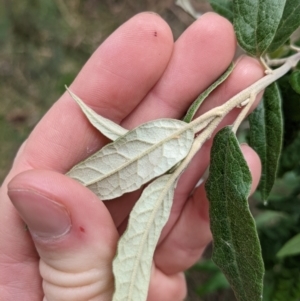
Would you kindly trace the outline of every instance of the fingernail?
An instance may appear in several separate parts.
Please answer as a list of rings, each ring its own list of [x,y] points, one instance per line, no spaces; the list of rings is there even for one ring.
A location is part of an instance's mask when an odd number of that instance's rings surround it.
[[[71,227],[71,220],[66,208],[62,205],[34,191],[26,190],[9,190],[8,194],[13,204],[24,221],[27,225],[32,235],[44,239],[58,238],[68,233]]]

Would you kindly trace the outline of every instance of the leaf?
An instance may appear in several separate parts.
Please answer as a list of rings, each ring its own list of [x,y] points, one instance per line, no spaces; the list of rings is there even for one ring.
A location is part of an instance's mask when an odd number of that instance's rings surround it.
[[[272,52],[276,50],[288,40],[290,36],[300,25],[300,0],[287,0],[282,2],[286,2],[282,17],[278,27],[274,38],[273,39],[272,43],[268,49],[269,52]]]
[[[192,145],[194,138],[194,133],[192,129],[186,129],[186,122],[172,119],[160,119],[143,124],[112,143],[107,145],[93,155],[70,170],[67,175],[77,180],[96,194],[102,200],[106,200],[115,198],[127,192],[133,191],[154,178],[163,174],[180,161],[187,155]]]
[[[251,186],[251,175],[236,138],[230,127],[225,127],[215,136],[211,152],[211,163],[209,175],[206,185],[206,191],[210,206],[210,213],[211,229],[213,236],[213,260],[225,274],[235,293],[237,300],[242,301],[257,301],[262,299],[263,276],[264,270],[259,241],[256,230],[254,220],[249,210],[247,199],[249,195]]]
[[[276,178],[277,169],[281,151],[283,131],[282,124],[281,97],[277,84],[275,82],[266,88],[263,99],[257,108],[249,117],[250,128],[249,137],[249,144],[258,154],[262,163],[262,173],[259,188],[263,200],[267,200]]]
[[[299,233],[284,244],[277,254],[277,257],[281,258],[300,254],[300,233]]]
[[[77,103],[80,107],[83,112],[93,126],[97,129],[104,135],[108,138],[114,141],[115,140],[124,135],[129,131],[114,122],[99,115],[90,108],[77,96],[66,87],[67,90],[71,96]]]
[[[295,71],[291,74],[290,79],[290,83],[295,92],[298,92],[296,93],[300,94],[300,71]],[[300,103],[299,106],[300,108]]]
[[[117,256],[113,263],[113,270],[115,277],[115,284],[116,290],[112,301],[130,301],[137,300],[141,301],[146,300],[151,272],[151,267],[154,251],[161,232],[168,219],[172,205],[173,198],[177,180],[188,165],[201,146],[205,141],[207,137],[208,133],[201,133],[195,139],[189,152],[184,159],[173,172],[158,178],[154,181],[144,190],[142,195],[134,207],[130,215],[127,230],[119,242],[118,247]]]
[[[147,294],[150,280],[153,255],[162,230],[168,219],[170,214],[174,194],[174,190],[177,182],[171,173],[160,177],[151,183],[143,192],[140,198],[131,212],[128,224],[127,229],[121,238],[118,245],[117,255],[113,262],[113,271],[115,278],[115,293],[113,297],[113,301],[143,301],[147,299]]]
[[[233,0],[209,0],[210,3],[215,12],[221,15],[226,18],[231,22],[233,22]]]
[[[238,41],[242,48],[251,55],[259,57],[268,49],[274,38],[284,10],[286,0],[233,0],[234,6],[233,5],[234,19],[234,26]]]
[[[232,63],[231,63],[227,70],[223,73],[219,79],[218,79],[202,93],[199,96],[193,103],[188,110],[183,120],[184,121],[188,123],[191,122],[194,116],[199,108],[203,102],[209,95],[212,91],[216,89],[221,83],[225,81],[232,72],[234,68],[234,64]]]

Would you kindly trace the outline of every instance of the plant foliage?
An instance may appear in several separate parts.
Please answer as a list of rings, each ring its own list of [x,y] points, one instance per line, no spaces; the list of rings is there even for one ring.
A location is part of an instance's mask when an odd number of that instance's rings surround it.
[[[248,201],[251,185],[251,175],[247,164],[240,149],[237,139],[230,127],[226,127],[216,135],[211,152],[211,159],[210,174],[206,184],[207,197],[210,201],[210,211],[211,229],[214,239],[214,249],[212,259],[221,269],[227,277],[233,289],[240,299],[245,301],[260,300],[262,293],[262,284],[264,271],[259,242],[254,220],[249,210]]]
[[[231,127],[227,127],[218,132],[213,143],[209,176],[206,187],[210,206],[211,229],[213,234],[213,259],[226,276],[239,301],[262,301],[263,294],[269,300],[281,300],[289,294],[298,298],[299,286],[284,294],[283,290],[291,284],[284,279],[299,279],[299,275],[288,268],[299,250],[299,238],[295,232],[299,225],[299,214],[290,210],[300,205],[296,201],[292,202],[287,207],[284,199],[274,201],[271,191],[275,181],[279,162],[281,163],[279,169],[282,175],[287,171],[295,173],[294,166],[300,163],[297,156],[284,165],[278,158],[282,149],[284,158],[289,151],[293,153],[299,142],[299,124],[292,134],[283,134],[282,125],[283,115],[290,114],[282,102],[281,94],[284,102],[292,89],[294,97],[290,105],[298,106],[293,121],[299,121],[299,103],[292,102],[299,96],[299,77],[297,70],[297,64],[300,59],[300,52],[286,44],[292,34],[300,25],[299,10],[300,0],[246,0],[220,1],[212,0],[211,5],[220,13],[232,20],[239,44],[247,53],[260,59],[266,69],[266,75],[261,79],[220,106],[194,119],[195,114],[206,97],[231,74],[232,66],[193,103],[183,121],[170,119],[153,120],[129,131],[95,113],[70,91],[71,95],[94,126],[113,141],[96,153],[70,170],[68,174],[92,190],[103,200],[108,200],[137,189],[150,182],[131,212],[127,229],[119,242],[117,255],[113,263],[116,286],[113,301],[146,300],[150,277],[153,254],[161,232],[169,217],[175,188],[179,177],[202,146],[213,134],[218,125],[231,110],[239,107],[241,112]],[[272,214],[261,220],[258,232],[247,202],[251,186],[251,174],[242,154],[235,134],[241,123],[248,113],[256,98],[265,89],[264,99],[249,119],[250,123],[249,141],[261,158],[263,171],[260,188],[263,206],[268,205],[268,210],[282,210],[286,215],[276,215],[277,223],[285,224],[280,244],[266,256],[267,245],[261,239],[261,246],[257,237],[267,235],[269,241],[275,238],[270,234],[274,230],[261,226]],[[270,275],[269,266],[279,261],[284,275]],[[264,266],[267,270],[264,281],[272,280],[276,289],[263,292]],[[274,52],[281,47],[288,47],[288,56],[274,58]],[[180,1],[180,5],[193,15],[197,15],[187,1]],[[290,214],[294,217],[290,219],[284,217]],[[271,69],[274,64],[279,68]]]

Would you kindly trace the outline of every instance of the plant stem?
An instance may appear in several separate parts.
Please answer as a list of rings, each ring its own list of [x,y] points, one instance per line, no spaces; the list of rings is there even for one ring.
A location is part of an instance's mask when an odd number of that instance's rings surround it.
[[[256,97],[256,95],[252,94],[254,95],[251,95],[249,100],[245,107],[242,110],[238,117],[235,121],[232,130],[235,134],[236,132],[244,118],[245,118],[251,107],[255,101]]]
[[[215,117],[209,124],[202,133],[200,133],[198,137],[196,137],[190,151],[183,161],[182,161],[178,167],[174,172],[172,177],[170,180],[174,179],[173,180],[173,181],[184,171],[192,159],[199,150],[203,145],[211,136],[212,134],[223,118],[222,116],[218,116],[220,117]]]
[[[274,82],[288,72],[291,68],[295,67],[300,59],[300,53],[296,53],[298,54],[293,55],[286,59],[285,63],[280,67],[278,69],[274,70],[269,74],[265,76],[250,86],[233,97],[222,105],[215,108],[200,116],[189,124],[194,128],[197,129],[198,124],[199,125],[208,119],[212,117],[223,117],[228,114],[228,112],[238,106],[244,101],[254,95],[255,97],[269,85]]]

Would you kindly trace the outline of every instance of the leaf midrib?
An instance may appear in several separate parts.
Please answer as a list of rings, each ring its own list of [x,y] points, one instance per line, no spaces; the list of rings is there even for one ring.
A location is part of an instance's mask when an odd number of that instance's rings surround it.
[[[132,297],[133,286],[137,273],[138,268],[138,264],[140,261],[145,241],[146,241],[148,235],[151,228],[151,226],[159,208],[160,208],[163,201],[171,186],[173,185],[175,176],[170,176],[170,177],[165,187],[162,191],[160,195],[160,196],[156,202],[146,226],[144,233],[143,233],[141,242],[139,246],[136,258],[132,272],[132,275],[130,280],[130,284],[128,296],[128,300],[132,300],[131,295]]]
[[[192,126],[189,126],[192,124],[187,124],[185,127],[185,125],[177,131],[175,132],[171,135],[157,143],[153,144],[150,148],[131,159],[126,162],[118,167],[113,169],[113,170],[108,173],[104,174],[96,179],[85,184],[87,186],[89,186],[101,181],[106,178],[108,178],[134,163],[134,162],[139,160],[150,153],[157,148],[167,142],[173,139],[187,131],[191,130]]]
[[[226,197],[226,218],[230,226],[229,228],[230,238],[233,243],[235,240],[234,241],[231,228],[230,213],[229,215],[228,204],[228,200],[227,202],[228,197]],[[239,282],[242,287],[242,291],[244,291],[245,293],[244,285],[243,281],[240,279],[242,279],[238,263],[235,254],[234,256],[234,264],[236,267],[238,274],[238,276]],[[226,156],[227,158],[229,151],[230,153],[230,148],[228,145],[230,142],[230,136],[228,140],[227,141],[226,147],[227,149]],[[227,187],[227,177],[224,177],[224,187]],[[226,158],[225,163],[225,170],[228,170],[227,164],[228,160]],[[226,194],[227,196],[227,193]]]
[[[262,103],[263,111],[263,115],[264,121],[262,125],[263,129],[264,141],[268,141],[267,127],[266,124],[267,123],[266,114],[265,101],[263,98]],[[263,189],[262,187],[262,191],[265,191],[267,183],[267,170],[265,167],[262,171],[264,174],[264,178],[262,183]],[[267,143],[263,145],[264,147],[264,159],[263,157],[264,162],[267,162],[268,154],[268,147]]]

